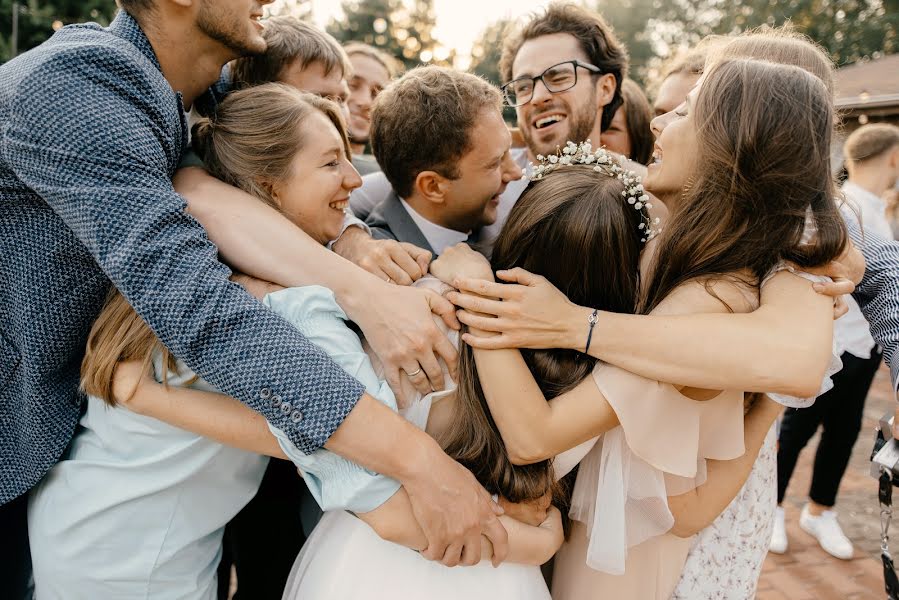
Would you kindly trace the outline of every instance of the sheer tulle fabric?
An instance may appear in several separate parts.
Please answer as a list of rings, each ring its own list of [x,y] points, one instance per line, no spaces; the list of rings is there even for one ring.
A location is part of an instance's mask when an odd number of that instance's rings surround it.
[[[573,494],[570,516],[585,525],[589,539],[586,564],[593,569],[612,574],[624,574],[628,549],[668,532],[675,523],[667,504],[667,496],[684,493],[705,482],[705,459],[729,460],[743,455],[743,396],[741,392],[727,391],[708,401],[695,401],[680,394],[673,386],[648,380],[613,366],[600,363],[594,370],[594,381],[618,415],[620,426],[604,434],[582,461]],[[595,510],[599,501],[602,510]]]

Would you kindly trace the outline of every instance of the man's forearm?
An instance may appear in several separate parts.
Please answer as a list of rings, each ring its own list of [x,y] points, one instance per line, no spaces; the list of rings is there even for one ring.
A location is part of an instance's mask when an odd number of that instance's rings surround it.
[[[405,482],[420,475],[432,456],[441,455],[445,456],[436,441],[427,434],[410,423],[389,408],[365,393],[325,445],[326,448],[368,469],[400,481]]]
[[[227,263],[237,269],[250,275],[288,287],[317,284],[330,288],[341,303],[369,283],[379,283],[376,278],[317,243],[275,210],[242,191],[217,180],[199,168],[187,168],[178,172],[174,180],[177,191],[188,200],[188,211],[201,223]]]
[[[873,234],[866,232],[863,237],[856,221],[849,219],[847,226],[854,243],[863,253],[866,264],[866,271],[854,295],[868,321],[873,338],[882,347],[884,360],[890,367],[894,390],[899,383],[899,302],[899,243],[891,240],[885,240]]]

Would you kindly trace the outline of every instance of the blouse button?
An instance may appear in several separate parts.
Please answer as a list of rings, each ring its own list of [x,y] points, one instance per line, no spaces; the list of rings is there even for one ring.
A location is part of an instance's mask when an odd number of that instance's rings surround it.
[[[267,388],[262,388],[259,392],[259,397],[264,400],[265,400],[269,399],[272,395],[272,393],[271,389]]]
[[[295,410],[291,415],[291,420],[295,423],[299,423],[303,418],[303,414],[299,410]]]
[[[282,404],[282,398],[278,395],[273,395],[270,402],[273,407],[276,408],[280,407]]]
[[[292,408],[290,403],[288,402],[283,402],[280,407],[281,412],[285,415],[285,416],[290,414]]]

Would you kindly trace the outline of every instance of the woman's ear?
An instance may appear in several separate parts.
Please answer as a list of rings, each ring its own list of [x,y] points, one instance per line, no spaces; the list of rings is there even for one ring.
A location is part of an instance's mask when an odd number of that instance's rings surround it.
[[[446,178],[434,171],[422,171],[416,178],[413,187],[415,193],[424,199],[435,204],[444,204],[449,182]]]
[[[280,192],[280,186],[270,181],[266,180],[259,180],[258,184],[262,189],[266,193],[270,196],[275,205],[281,207]]]

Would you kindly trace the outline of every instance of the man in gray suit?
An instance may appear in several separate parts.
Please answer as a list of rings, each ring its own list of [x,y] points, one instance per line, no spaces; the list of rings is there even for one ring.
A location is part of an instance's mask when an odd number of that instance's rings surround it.
[[[439,67],[421,67],[411,71],[382,92],[373,111],[371,133],[372,150],[393,190],[372,211],[366,221],[376,239],[391,239],[412,244],[439,256],[445,248],[461,242],[474,242],[481,227],[496,221],[499,198],[509,183],[521,178],[523,172],[510,156],[511,136],[502,118],[502,99],[498,90],[477,76]]]

